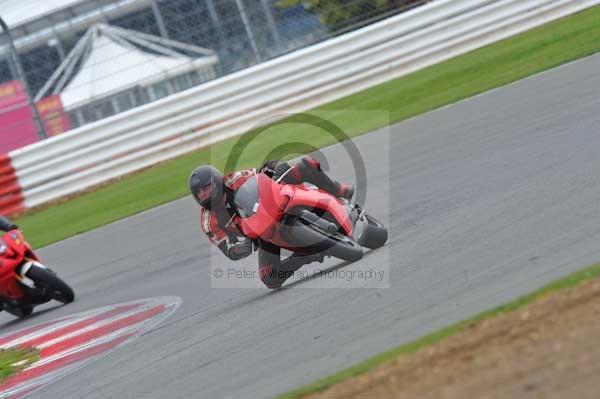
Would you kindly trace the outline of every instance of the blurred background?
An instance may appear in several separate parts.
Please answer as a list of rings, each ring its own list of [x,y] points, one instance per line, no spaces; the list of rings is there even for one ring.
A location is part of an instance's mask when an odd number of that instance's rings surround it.
[[[347,32],[423,4],[424,0],[121,0],[0,0],[1,17],[8,27],[0,32],[0,153],[4,153],[31,143],[128,110],[287,53]]]

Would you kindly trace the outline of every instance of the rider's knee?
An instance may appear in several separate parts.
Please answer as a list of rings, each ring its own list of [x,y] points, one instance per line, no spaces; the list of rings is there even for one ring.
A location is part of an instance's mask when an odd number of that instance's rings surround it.
[[[259,275],[261,280],[267,287],[271,289],[275,289],[280,288],[285,281],[290,277],[290,274],[291,273],[275,269],[272,265],[261,265],[259,268]]]
[[[320,163],[316,159],[309,155],[302,158],[301,163],[306,171],[313,172],[320,172],[322,171]]]

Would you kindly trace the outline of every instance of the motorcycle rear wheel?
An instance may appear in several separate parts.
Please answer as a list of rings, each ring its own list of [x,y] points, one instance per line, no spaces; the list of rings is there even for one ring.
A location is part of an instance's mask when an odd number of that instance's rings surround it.
[[[34,307],[32,306],[23,306],[19,308],[20,314],[17,314],[18,317],[26,317],[32,314]]]
[[[297,218],[292,221],[287,227],[288,235],[286,239],[300,247],[310,243],[305,249],[311,253],[319,253],[351,262],[359,261],[363,256],[363,248],[351,238],[344,235],[338,232],[332,233],[324,232],[315,225],[306,223]]]
[[[0,306],[0,311],[3,310],[11,314],[20,318],[26,317],[32,314],[34,307],[29,305],[15,306],[4,303],[3,303],[1,307]]]
[[[71,287],[50,270],[39,267],[33,267],[27,272],[27,276],[33,280],[36,286],[45,289],[50,298],[58,301],[64,304],[70,303],[74,301],[75,295]]]

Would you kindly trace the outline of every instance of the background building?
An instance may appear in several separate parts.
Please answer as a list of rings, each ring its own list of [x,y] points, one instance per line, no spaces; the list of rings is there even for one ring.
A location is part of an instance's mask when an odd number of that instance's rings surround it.
[[[1,16],[9,25],[25,75],[20,77],[9,54],[6,35],[0,35],[0,83],[10,84],[25,80],[37,101],[53,94],[60,95],[60,90],[44,90],[53,76],[91,27],[100,24],[127,29],[182,44],[210,50],[218,59],[207,72],[190,72],[189,76],[178,80],[162,67],[165,77],[153,82],[154,89],[140,89],[138,99],[127,95],[120,100],[123,106],[119,108],[117,99],[109,104],[99,98],[93,98],[85,104],[67,105],[71,122],[59,124],[66,129],[105,117],[130,107],[126,97],[131,97],[133,107],[189,87],[309,45],[425,2],[424,0],[154,0],[0,0]],[[61,89],[75,90],[81,84],[79,70],[84,66],[89,70],[94,69],[86,59],[91,53],[87,52],[61,83]],[[137,60],[128,62],[153,62],[160,53],[145,47],[146,54],[137,53]],[[0,137],[17,129],[19,125],[15,122],[0,127]],[[172,80],[162,91],[159,83],[167,78]],[[66,119],[61,109],[57,109],[55,118]],[[105,40],[104,45],[116,45]],[[96,56],[102,51],[96,46]],[[183,56],[194,57],[184,51]],[[99,80],[95,86],[104,84]]]

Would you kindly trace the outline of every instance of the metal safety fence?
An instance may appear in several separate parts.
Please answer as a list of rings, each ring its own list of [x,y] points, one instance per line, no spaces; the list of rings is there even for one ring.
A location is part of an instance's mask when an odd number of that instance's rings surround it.
[[[0,14],[6,21],[10,30],[3,29],[0,35],[0,154],[23,146],[105,118],[276,57],[364,26],[427,2],[423,0],[60,0],[36,3],[7,0],[4,14]]]
[[[12,151],[5,157],[0,156],[0,213],[15,213],[54,201],[160,163],[237,136],[295,113],[306,111],[365,89],[408,74],[599,4],[599,0],[437,0],[421,7],[312,46],[284,55],[107,119],[78,128],[68,134],[61,135]],[[167,39],[152,39],[137,32],[120,28],[101,26],[88,32],[88,36],[115,40],[130,49],[125,38],[144,43],[157,54],[166,54]],[[204,55],[204,68],[210,68],[216,56],[212,50],[188,45],[187,51]],[[110,71],[123,66],[132,57],[120,56],[118,62],[104,62],[101,69]],[[93,59],[96,49],[82,45],[79,52],[87,59]],[[69,86],[58,77],[56,86]],[[75,62],[65,64],[65,70],[71,69]],[[185,185],[185,176],[179,176],[180,184]],[[135,69],[136,74],[142,74],[145,69]]]

